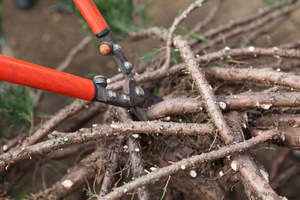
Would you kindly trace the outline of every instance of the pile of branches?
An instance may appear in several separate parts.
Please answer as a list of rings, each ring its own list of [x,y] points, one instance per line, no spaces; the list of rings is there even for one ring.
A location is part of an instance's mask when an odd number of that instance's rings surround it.
[[[177,35],[176,30],[182,21],[188,19],[192,11],[204,9],[203,0],[196,0],[182,12],[168,29],[154,27],[131,34],[130,40],[140,40],[148,38],[159,39],[164,47],[148,64],[146,68],[135,67],[137,81],[150,90],[156,90],[165,100],[148,108],[148,117],[152,120],[146,122],[134,121],[129,111],[98,103],[93,103],[77,100],[58,112],[55,116],[41,124],[31,134],[7,141],[0,157],[1,179],[1,195],[6,196],[7,192],[27,174],[33,170],[33,166],[42,168],[49,162],[80,155],[80,159],[63,176],[56,174],[58,181],[49,187],[43,182],[44,190],[30,195],[28,199],[59,199],[78,192],[77,199],[118,199],[135,196],[139,199],[244,199],[245,195],[250,199],[287,199],[281,193],[281,187],[300,173],[299,160],[289,161],[290,165],[283,170],[282,166],[300,147],[299,122],[300,90],[300,77],[295,70],[300,64],[299,38],[287,43],[266,48],[251,45],[263,35],[270,32],[291,15],[300,5],[300,1],[292,0],[280,1],[242,19],[237,19],[205,31],[203,30],[216,16],[224,0],[216,0],[209,14],[190,30],[191,34],[185,36]],[[269,163],[258,163],[256,156],[258,150],[263,157],[270,152],[269,148],[280,149]],[[108,80],[108,89],[121,90],[123,85],[123,77],[118,75]],[[89,128],[79,129],[83,124],[100,113],[103,123],[98,123]],[[89,36],[70,53],[65,64],[89,41]],[[172,50],[180,53],[180,62],[174,64]],[[62,131],[53,131],[64,122],[69,124]],[[42,173],[43,181],[54,176],[50,173]],[[199,32],[204,40],[193,37]],[[240,47],[240,39],[244,39],[245,47]],[[262,164],[270,165],[268,172]]]

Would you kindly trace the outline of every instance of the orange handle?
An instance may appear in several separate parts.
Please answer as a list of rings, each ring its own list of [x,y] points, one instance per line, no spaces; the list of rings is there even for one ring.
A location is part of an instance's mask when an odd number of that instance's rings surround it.
[[[90,24],[89,25],[93,32],[97,37],[101,37],[105,35],[105,34],[109,32],[109,28],[108,25],[102,16],[100,12],[94,3],[93,0],[73,0],[76,5],[88,24]]]
[[[48,68],[27,62],[20,60],[4,56],[0,54],[0,80],[4,81],[18,84],[39,89],[72,97],[90,101],[94,100],[95,92],[95,88],[94,84],[91,80],[83,78]]]

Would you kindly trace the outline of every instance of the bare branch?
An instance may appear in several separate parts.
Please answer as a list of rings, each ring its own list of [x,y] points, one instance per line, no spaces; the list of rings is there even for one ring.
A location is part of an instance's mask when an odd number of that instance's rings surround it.
[[[186,64],[186,66],[197,86],[204,102],[204,105],[206,109],[213,121],[219,132],[219,133],[226,144],[230,141],[232,141],[233,137],[231,132],[219,107],[216,102],[215,96],[214,96],[212,88],[208,83],[201,69],[200,70],[196,60],[196,59],[193,55],[193,53],[189,47],[187,42],[183,40],[182,40],[181,36],[177,36],[174,40],[174,45],[178,48],[180,53]]]
[[[256,163],[251,157],[249,153],[246,153],[235,156],[233,156],[231,162],[231,168],[235,171],[239,173],[240,179],[243,183],[245,192],[249,199],[265,199],[267,200],[271,198],[275,200],[276,199],[284,199],[277,195],[274,190],[270,187],[269,182],[267,178],[263,176],[262,171],[263,169],[259,169]],[[242,129],[242,125],[245,123],[245,119],[236,111],[232,111],[227,114],[228,119],[228,123],[229,123],[234,134],[234,140],[230,142],[232,144],[244,141],[244,137]]]
[[[135,179],[143,175],[144,169],[142,161],[141,154],[142,149],[138,139],[139,138],[135,139],[131,136],[127,137],[128,150],[129,150],[131,164],[131,168],[133,175],[133,179]],[[137,195],[139,200],[148,200],[150,199],[148,189],[147,187],[141,187],[137,189]]]
[[[240,34],[244,33],[257,29],[257,28],[262,26],[267,23],[280,17],[283,15],[287,15],[294,11],[300,6],[300,2],[295,3],[295,4],[285,8],[281,10],[278,10],[271,14],[261,18],[257,21],[251,23],[245,27],[241,27],[239,26],[236,28],[227,33],[220,32],[218,32],[223,34],[213,39],[208,42],[200,44],[200,46],[195,49],[195,52],[202,52],[202,51],[212,47],[217,44],[220,43],[229,38],[240,35]],[[204,35],[205,38],[209,38],[205,33]]]
[[[65,69],[68,68],[76,55],[91,41],[92,37],[90,36],[86,36],[74,47],[71,50],[68,54],[64,61],[56,68],[56,70],[61,71],[67,70]],[[42,90],[38,90],[35,96],[34,101],[34,105],[37,105],[42,94]]]
[[[141,187],[161,178],[166,177],[175,173],[195,166],[203,162],[206,162],[218,159],[238,152],[240,153],[248,149],[258,145],[264,142],[273,137],[278,136],[279,133],[275,131],[267,131],[262,134],[256,137],[244,142],[232,145],[226,146],[218,150],[207,153],[202,153],[204,154],[194,156],[190,158],[184,159],[169,166],[155,170],[153,173],[147,174],[128,183],[120,187],[116,188],[112,192],[101,198],[101,200],[107,199],[112,200],[117,199],[125,195],[126,193],[134,191],[137,188]]]
[[[300,106],[300,92],[261,92],[257,93],[253,92],[247,92],[237,95],[224,96],[216,97],[218,103],[222,110],[233,110],[255,108],[264,109],[268,109],[272,107],[282,107],[280,106],[289,107],[295,107]],[[203,108],[203,101],[190,98],[177,98],[173,99],[169,99],[154,105],[148,109],[148,117],[151,119],[157,119],[166,116],[182,113],[194,113],[201,112]],[[290,118],[285,121],[291,120],[295,121],[295,116],[291,116]],[[269,121],[273,119],[268,117]],[[267,121],[264,122],[266,126]]]
[[[274,20],[268,25],[256,31],[255,31],[248,36],[246,41],[246,45],[252,44],[256,39],[267,34],[271,33],[271,31],[278,27],[287,17],[286,15],[283,15],[278,18]],[[280,48],[282,48],[281,46]],[[293,46],[292,48],[294,48]]]
[[[274,4],[271,6],[266,7],[262,9],[259,9],[257,13],[251,15],[246,17],[246,18],[230,21],[229,23],[224,25],[220,25],[219,27],[211,29],[205,32],[203,35],[206,38],[211,38],[219,34],[219,33],[223,33],[236,27],[244,25],[250,23],[255,20],[258,19],[259,19],[278,9],[279,8],[287,5],[290,4],[296,0],[282,0],[284,1],[279,1]],[[192,45],[193,47],[193,44],[189,44]]]
[[[196,24],[191,30],[191,32],[196,33],[196,32],[200,32],[202,28],[203,28],[213,20],[220,9],[221,6],[223,2],[223,0],[217,0],[217,1],[214,5],[212,9],[206,17],[207,18],[205,18],[201,21]],[[194,42],[189,41],[189,45],[190,44]]]
[[[25,147],[34,144],[49,133],[54,128],[60,123],[77,113],[85,106],[89,104],[90,102],[79,100],[75,100],[73,103],[62,109],[53,117],[44,124],[42,124],[40,128],[39,128],[20,145],[23,147]]]
[[[94,141],[104,137],[113,137],[125,134],[139,133],[160,134],[190,135],[205,134],[211,134],[212,126],[208,124],[191,124],[179,123],[170,123],[155,121],[149,122],[136,122],[118,123],[114,123],[110,125],[96,125],[92,128],[81,129],[77,132],[67,134],[58,132],[53,132],[51,137],[55,139],[51,139],[44,142],[41,142],[31,146],[23,147],[14,151],[11,151],[0,155],[0,167],[4,167],[8,168],[8,166],[14,163],[34,156],[43,155],[60,148],[63,148],[71,145],[72,144],[84,143],[90,141]]]
[[[300,174],[300,162],[297,162],[285,170],[280,174],[273,180],[272,180],[271,184],[272,188],[276,189],[285,183],[289,180],[294,178]]]
[[[107,168],[105,169],[105,173],[101,187],[99,195],[101,197],[107,194],[111,189],[113,185],[114,175],[115,172],[118,166],[118,162],[120,155],[122,151],[122,145],[124,141],[124,137],[120,136],[116,141],[112,148],[112,149],[109,160],[108,161]]]
[[[300,76],[291,74],[292,73],[286,73],[275,70],[270,69],[266,69],[244,68],[224,68],[214,67],[210,67],[205,69],[205,73],[206,72],[210,75],[214,76],[214,78],[230,81],[246,81],[262,83],[267,84],[273,84],[295,88],[300,89]]]
[[[171,47],[174,33],[179,24],[194,10],[198,7],[202,6],[204,0],[196,0],[196,1],[189,5],[189,7],[182,12],[178,17],[176,17],[173,23],[169,29],[168,32],[166,40],[166,57],[165,62],[162,67],[162,70],[167,70],[169,67],[171,59]]]
[[[243,48],[229,49],[227,48],[200,56],[197,56],[197,61],[201,64],[206,64],[217,60],[221,60],[225,58],[250,57],[256,58],[259,56],[266,56],[292,58],[300,58],[300,51],[293,49],[280,49],[276,47],[270,48],[260,48],[251,47],[247,48]],[[185,69],[184,64],[178,64],[173,66],[167,71],[163,71],[159,69],[152,72],[148,72],[144,74],[138,75],[135,76],[136,80],[140,83],[152,82],[163,78],[180,72]],[[108,86],[109,89],[116,90],[120,90],[124,84],[124,79]]]
[[[270,171],[270,180],[272,181],[278,174],[280,169],[285,162],[289,157],[292,152],[292,149],[286,148],[284,148],[275,159],[272,163]],[[272,187],[275,189],[277,188]]]

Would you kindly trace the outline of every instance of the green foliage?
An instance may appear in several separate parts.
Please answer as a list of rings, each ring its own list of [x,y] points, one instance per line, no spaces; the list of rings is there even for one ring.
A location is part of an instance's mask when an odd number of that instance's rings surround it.
[[[185,27],[181,27],[181,28],[183,32],[183,34],[187,34],[191,36],[191,37],[196,39],[200,41],[206,42],[209,41],[208,39],[201,35],[194,33],[190,31],[186,28]]]
[[[72,13],[73,11],[73,1],[71,0],[59,0],[61,1],[57,2],[57,4],[51,7],[51,8],[53,12],[66,13]]]
[[[8,195],[12,197],[14,199],[19,200],[23,200],[28,199],[26,198],[29,193],[30,192],[26,189],[20,189],[23,188],[19,185],[13,185],[8,192]]]
[[[100,11],[102,15],[108,24],[111,30],[115,33],[122,34],[127,34],[136,31],[141,28],[147,27],[152,20],[152,17],[147,16],[147,9],[151,1],[149,1],[143,5],[139,5],[133,4],[133,0],[94,0],[94,2]],[[139,24],[134,24],[134,17],[138,17]],[[76,11],[79,15],[80,13],[77,8]]]
[[[172,55],[171,60],[172,64],[177,64],[182,62],[183,61],[179,52],[179,51],[173,48],[172,49],[171,57]]]
[[[2,23],[3,21],[2,8],[2,0],[0,0],[0,31],[3,31]]]
[[[158,81],[155,85],[154,89],[153,87],[153,93],[152,91],[153,94],[158,96],[159,94],[159,90],[160,90],[162,86],[162,82],[160,81]]]
[[[247,45],[245,41],[244,40],[243,38],[240,43],[240,46],[245,48],[246,46],[247,48]]]
[[[96,68],[95,72],[92,72],[84,75],[85,78],[92,79],[96,76],[99,75],[103,75],[104,77],[104,73],[102,69],[97,66],[95,66],[95,70]]]
[[[87,188],[89,189],[83,188],[84,193],[85,192],[86,192],[86,196],[94,196],[95,194],[96,193],[92,192],[90,187]]]
[[[212,62],[208,64],[210,65],[208,66],[213,66],[217,67],[224,68],[224,65],[222,63]]]
[[[181,9],[179,9],[178,12],[177,17],[178,17],[182,14],[183,10]]]
[[[32,116],[36,112],[33,103],[33,99],[30,97],[29,92],[30,89],[22,86],[13,86],[12,84],[0,83],[0,116],[2,117],[1,124],[4,128],[3,133],[4,131],[4,137],[10,137],[10,132],[17,127],[19,131],[25,131],[29,129],[31,125]]]
[[[279,1],[280,0],[262,0],[262,2],[264,2],[266,4],[271,5]]]
[[[4,38],[0,38],[0,46],[6,45],[6,42]]]
[[[143,51],[144,55],[141,59],[141,66],[143,67],[147,67],[147,64],[152,61],[154,60],[157,55],[162,49],[158,49],[154,48],[152,52],[144,52]],[[177,64],[183,61],[182,60],[182,59],[179,52],[176,49],[172,48],[171,55],[171,60],[172,64]]]
[[[89,73],[83,76],[86,78],[91,79],[96,76],[100,74],[95,73],[91,72],[93,73]]]
[[[152,52],[144,52],[143,51],[144,55],[141,59],[141,65],[142,67],[146,67],[148,63],[154,60],[158,53],[159,53],[161,49],[158,49],[154,48]]]

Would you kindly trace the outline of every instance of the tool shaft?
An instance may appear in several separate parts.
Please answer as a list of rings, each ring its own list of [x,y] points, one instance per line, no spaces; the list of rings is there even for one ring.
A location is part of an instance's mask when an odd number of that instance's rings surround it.
[[[20,60],[0,55],[0,80],[17,84],[30,87],[47,91],[72,97],[90,101],[94,100],[95,92],[95,88],[94,84],[91,80],[59,71],[48,68]]]
[[[108,25],[105,20],[102,16],[100,12],[94,3],[93,0],[73,0],[76,5],[83,16],[95,35],[100,38],[101,37],[105,35],[105,34],[109,32],[109,28]]]

